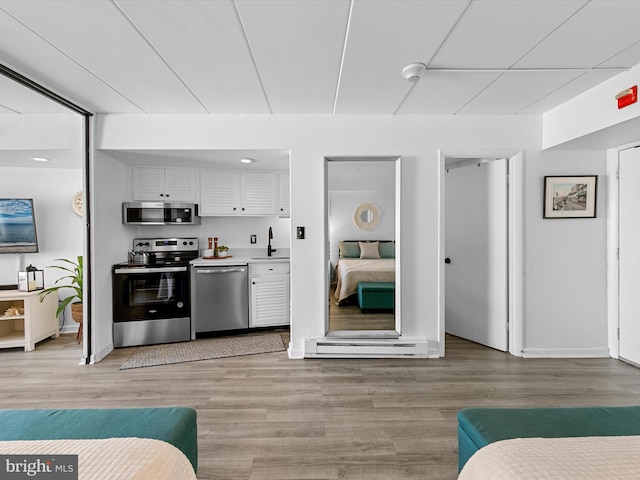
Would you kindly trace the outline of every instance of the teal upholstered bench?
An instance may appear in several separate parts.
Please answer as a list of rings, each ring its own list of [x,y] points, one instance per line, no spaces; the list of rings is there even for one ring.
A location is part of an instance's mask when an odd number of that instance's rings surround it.
[[[506,439],[539,437],[545,438],[640,435],[640,406],[628,407],[585,407],[563,408],[468,408],[458,412],[458,445],[459,471],[476,451],[490,443]]]
[[[395,305],[395,282],[359,282],[357,286],[358,304],[362,311],[369,310],[393,310]]]
[[[178,407],[160,408],[92,409],[49,409],[27,410],[0,410],[0,440],[37,440],[100,439],[126,437],[148,438],[164,441],[180,449],[190,461],[196,472],[198,459],[196,411],[190,408]]]

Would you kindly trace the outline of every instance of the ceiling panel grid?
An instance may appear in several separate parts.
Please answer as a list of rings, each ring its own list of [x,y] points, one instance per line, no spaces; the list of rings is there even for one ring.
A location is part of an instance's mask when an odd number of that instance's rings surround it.
[[[306,0],[302,1],[280,0],[0,0],[0,62],[95,113],[313,114],[541,114],[624,70],[640,63],[640,1],[634,0]],[[403,66],[415,62],[425,63],[429,69],[416,84],[408,83],[401,74]],[[26,97],[22,108],[17,96],[14,102],[0,99],[0,113],[11,114],[35,108]]]

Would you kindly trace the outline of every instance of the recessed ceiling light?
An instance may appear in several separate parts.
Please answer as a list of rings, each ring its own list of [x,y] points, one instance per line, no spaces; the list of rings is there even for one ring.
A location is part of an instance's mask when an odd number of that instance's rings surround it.
[[[31,158],[35,161],[42,162],[48,162],[49,160],[49,159],[42,157],[33,157]]]
[[[254,162],[254,159],[248,158],[244,158],[240,159],[241,164],[242,163],[249,164]]]

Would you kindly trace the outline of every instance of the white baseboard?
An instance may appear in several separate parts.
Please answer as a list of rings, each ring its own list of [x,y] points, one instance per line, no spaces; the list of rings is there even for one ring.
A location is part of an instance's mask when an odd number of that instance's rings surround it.
[[[289,359],[304,359],[304,351],[298,350],[294,350],[290,342],[287,351]]]
[[[590,348],[553,349],[537,348],[529,348],[523,349],[523,357],[526,358],[610,358],[610,353],[608,347],[594,347]]]
[[[98,362],[105,358],[110,352],[114,350],[113,343],[109,343],[104,349],[97,353],[90,356],[90,364],[93,364]]]
[[[66,325],[61,329],[59,331],[60,334],[69,334],[74,333],[72,334],[77,334],[79,326],[79,324],[69,324],[71,325]]]

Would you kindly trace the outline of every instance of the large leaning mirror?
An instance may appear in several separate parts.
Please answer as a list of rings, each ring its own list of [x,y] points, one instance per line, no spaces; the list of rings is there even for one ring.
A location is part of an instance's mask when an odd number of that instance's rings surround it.
[[[396,338],[401,334],[399,265],[400,249],[399,235],[400,229],[400,157],[332,157],[326,159],[326,212],[327,252],[326,292],[328,303],[326,325],[326,337],[381,338]]]
[[[29,199],[33,218],[33,236],[29,238],[30,248],[22,251],[19,245],[25,240],[15,237],[7,227],[0,239],[4,247],[0,252],[0,283],[9,297],[16,288],[16,273],[31,264],[43,270],[45,287],[54,286],[66,274],[50,265],[59,265],[58,258],[76,259],[80,255],[87,257],[85,217],[78,213],[86,187],[86,149],[88,132],[86,118],[88,113],[0,63],[0,197],[7,199]],[[82,363],[87,363],[89,356],[89,338],[90,328],[80,329],[84,322],[81,317],[79,321],[71,315],[71,307],[66,307],[51,323],[58,322],[60,334],[82,332],[77,338],[82,341],[78,348]],[[54,304],[75,293],[72,288],[66,288],[53,294]],[[0,300],[0,316],[12,302]],[[89,312],[90,298],[88,294],[84,298],[84,308]],[[16,321],[16,332],[23,331],[22,321]],[[82,291],[87,292],[91,284],[87,277]],[[45,332],[48,327],[41,326],[40,330]],[[89,261],[84,261],[86,272]],[[65,280],[58,285],[70,284]]]

